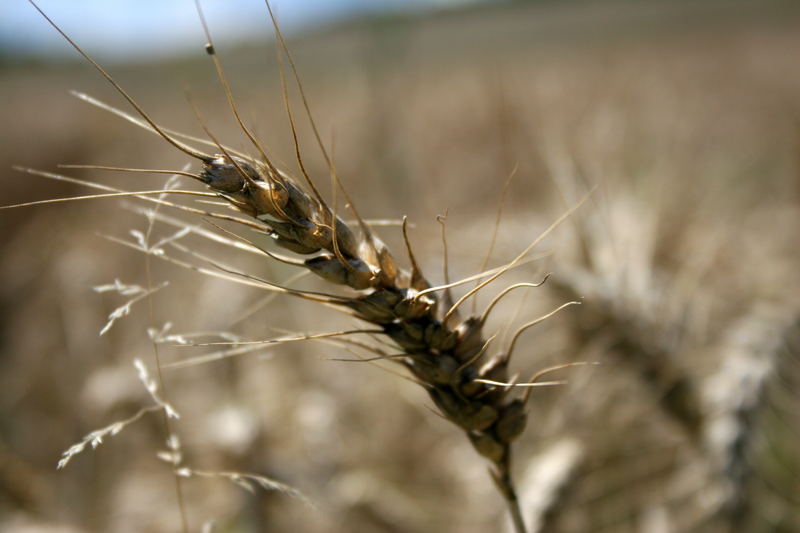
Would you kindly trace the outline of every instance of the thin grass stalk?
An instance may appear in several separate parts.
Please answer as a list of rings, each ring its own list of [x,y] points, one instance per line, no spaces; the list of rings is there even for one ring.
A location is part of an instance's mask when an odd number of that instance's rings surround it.
[[[175,494],[180,517],[182,533],[190,532],[182,484],[183,480],[174,467],[173,474],[175,489]],[[164,382],[158,341],[153,337],[151,343],[159,387],[165,400],[168,401],[167,390]],[[162,420],[166,441],[173,442],[174,429],[167,411],[162,410]],[[144,258],[146,282],[148,291],[152,291],[153,281],[150,256],[149,252]],[[149,328],[156,328],[155,313],[155,308],[152,297],[147,297]],[[144,240],[149,244],[154,225],[155,217],[151,215],[148,219],[148,225]],[[157,212],[160,205],[156,205],[153,212]]]

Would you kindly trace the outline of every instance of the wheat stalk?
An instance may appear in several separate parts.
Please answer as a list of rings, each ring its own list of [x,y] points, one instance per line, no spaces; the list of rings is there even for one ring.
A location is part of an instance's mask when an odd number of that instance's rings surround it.
[[[285,287],[236,271],[211,260],[213,270],[183,264],[206,273],[333,306],[370,325],[370,329],[275,339],[261,342],[282,342],[365,332],[383,336],[397,347],[398,354],[377,350],[375,359],[401,366],[424,388],[443,417],[461,429],[478,453],[489,462],[492,479],[507,504],[516,532],[526,531],[512,477],[512,443],[523,433],[527,420],[526,404],[534,387],[561,385],[563,381],[539,381],[543,376],[571,365],[561,365],[543,370],[524,383],[509,375],[509,364],[521,333],[576,302],[568,302],[517,329],[508,348],[492,355],[489,350],[494,338],[484,331],[487,315],[504,296],[517,287],[541,285],[528,282],[507,287],[480,315],[463,316],[463,304],[496,279],[525,262],[534,248],[581,205],[581,201],[562,215],[506,265],[455,282],[434,286],[421,270],[412,250],[406,219],[402,225],[410,269],[401,268],[391,252],[356,211],[319,136],[296,66],[267,2],[277,38],[282,86],[301,179],[276,166],[247,126],[243,123],[199,5],[198,10],[207,38],[206,50],[214,63],[232,111],[243,132],[260,155],[253,158],[223,146],[196,113],[209,139],[187,138],[217,149],[209,155],[177,139],[186,137],[158,125],[114,79],[51,20],[41,13],[86,60],[94,66],[135,109],[142,121],[84,95],[79,96],[161,136],[169,144],[202,163],[200,173],[177,172],[203,183],[213,195],[250,220],[205,212],[149,196],[157,193],[198,194],[190,191],[122,191],[101,185],[92,185],[107,192],[90,198],[129,196],[238,223],[271,236],[275,244],[294,254],[288,257],[264,250],[246,239],[215,226],[233,237],[230,241],[316,275],[342,290],[332,293],[314,293]],[[303,163],[283,72],[284,55],[292,72],[315,137],[330,170],[333,198],[330,203],[323,198]],[[356,220],[352,224],[337,215],[337,194],[343,194]],[[151,247],[140,244],[132,246],[150,255],[182,264],[166,254],[161,246]],[[475,281],[476,285],[453,304],[449,289]],[[107,170],[175,173],[172,171],[102,167]],[[60,179],[67,177],[22,169]],[[524,388],[524,394],[514,395],[517,388]],[[211,475],[195,470],[194,475]],[[179,247],[174,241],[163,243]],[[246,344],[237,341],[223,344]]]

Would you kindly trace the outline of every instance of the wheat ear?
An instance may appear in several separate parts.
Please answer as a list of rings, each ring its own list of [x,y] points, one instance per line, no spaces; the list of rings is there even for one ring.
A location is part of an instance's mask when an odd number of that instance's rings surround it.
[[[511,474],[511,443],[523,432],[527,416],[524,398],[510,398],[509,391],[512,387],[551,384],[555,382],[509,384],[508,354],[487,357],[490,339],[486,339],[483,330],[484,322],[479,315],[461,319],[454,307],[444,308],[438,294],[420,271],[410,247],[411,272],[401,269],[388,249],[374,234],[356,230],[333,213],[332,209],[304,191],[291,176],[262,162],[218,155],[206,164],[200,176],[210,190],[217,192],[236,209],[262,222],[276,244],[302,256],[309,256],[301,265],[330,283],[354,289],[355,295],[341,298],[336,304],[350,309],[356,317],[372,325],[401,348],[403,354],[386,360],[404,366],[426,390],[444,417],[462,429],[478,452],[492,463],[492,476],[510,507],[518,531],[524,531]],[[496,277],[503,269],[488,278]]]
[[[208,40],[206,51],[212,58],[238,124],[260,154],[259,158],[247,157],[220,144],[197,116],[211,141],[200,141],[217,148],[220,153],[209,156],[176,139],[183,136],[156,124],[113,78],[49,19],[41,13],[88,62],[92,64],[133,107],[143,120],[122,116],[159,135],[173,147],[202,162],[200,174],[185,174],[204,183],[214,193],[236,210],[258,221],[246,224],[270,235],[278,245],[306,259],[292,262],[333,284],[351,289],[346,296],[330,297],[326,303],[348,310],[355,317],[376,327],[374,331],[390,339],[402,352],[384,359],[407,369],[427,392],[445,419],[462,429],[478,453],[489,461],[494,482],[507,503],[516,532],[522,533],[526,530],[512,477],[511,443],[523,432],[527,419],[526,405],[532,387],[564,384],[560,381],[539,382],[541,376],[562,366],[537,373],[525,384],[509,378],[508,366],[515,342],[523,331],[575,302],[570,302],[520,328],[507,352],[488,356],[493,337],[484,336],[485,318],[497,300],[481,315],[461,317],[459,306],[487,285],[525,261],[531,250],[584,202],[580,202],[561,216],[507,265],[436,288],[429,283],[415,260],[405,222],[403,228],[411,270],[400,269],[391,252],[356,212],[319,137],[294,62],[267,1],[279,45],[282,84],[303,184],[286,172],[277,168],[241,119],[198,3],[201,21]],[[316,138],[329,167],[334,192],[342,191],[355,217],[355,226],[337,216],[335,198],[332,207],[323,199],[303,165],[283,73],[282,54],[287,58]],[[454,304],[450,304],[449,288],[482,279]],[[528,391],[516,398],[511,393],[518,386]],[[146,193],[119,193],[115,190],[106,196],[150,194]],[[285,289],[281,292],[302,296],[301,292]],[[511,285],[500,297],[513,288],[534,284]],[[92,98],[79,96],[97,105]]]

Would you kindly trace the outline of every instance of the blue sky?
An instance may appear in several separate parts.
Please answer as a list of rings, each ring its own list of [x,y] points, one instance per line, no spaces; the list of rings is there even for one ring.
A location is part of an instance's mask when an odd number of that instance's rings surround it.
[[[178,54],[197,48],[203,39],[193,0],[37,0],[40,7],[73,38],[97,57],[108,59],[140,58]],[[284,29],[291,31],[359,14],[391,10],[414,10],[468,3],[475,0],[270,0]],[[22,52],[50,57],[75,54],[26,0],[0,0],[0,47],[7,53]],[[264,0],[202,0],[202,5],[216,41],[222,42],[271,34]]]

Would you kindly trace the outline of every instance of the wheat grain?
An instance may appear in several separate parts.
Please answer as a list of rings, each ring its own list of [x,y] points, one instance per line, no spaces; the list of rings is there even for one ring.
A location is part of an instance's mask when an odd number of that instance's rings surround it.
[[[480,316],[462,316],[460,309],[465,301],[527,259],[534,248],[583,203],[574,205],[524,248],[512,261],[498,268],[451,283],[449,279],[444,217],[440,217],[445,261],[443,286],[432,286],[414,258],[404,219],[403,230],[412,269],[402,269],[391,252],[360,216],[342,184],[318,132],[293,59],[267,2],[279,44],[279,61],[287,59],[319,147],[329,167],[334,200],[328,204],[315,185],[303,162],[294,121],[288,101],[288,89],[281,69],[282,86],[302,181],[276,166],[242,120],[215,49],[210,32],[198,3],[198,11],[208,43],[205,50],[211,56],[238,126],[261,155],[256,159],[227,148],[217,140],[195,108],[197,118],[210,140],[202,143],[216,148],[219,153],[206,154],[176,139],[198,140],[160,127],[136,101],[99,65],[43,13],[48,22],[131,104],[143,121],[129,116],[83,94],[78,97],[119,115],[159,135],[174,148],[203,162],[200,173],[179,172],[199,181],[234,210],[251,218],[251,223],[236,217],[225,217],[270,235],[275,243],[300,259],[286,258],[282,262],[307,270],[333,285],[347,290],[340,294],[327,294],[291,289],[237,270],[176,243],[193,229],[187,226],[152,245],[148,235],[132,231],[133,242],[114,240],[139,251],[203,273],[330,305],[374,328],[286,337],[264,341],[229,341],[235,348],[170,365],[177,366],[213,361],[246,352],[263,345],[365,333],[380,334],[401,350],[396,354],[379,353],[380,360],[401,366],[425,389],[443,417],[463,430],[476,451],[492,465],[492,477],[508,505],[517,532],[526,531],[512,479],[511,445],[523,431],[527,418],[526,405],[532,387],[562,385],[564,381],[536,382],[541,375],[557,368],[538,373],[526,384],[509,376],[508,363],[522,332],[576,302],[568,302],[549,313],[520,327],[505,352],[489,356],[488,349],[494,336],[486,339],[484,329],[487,315],[509,290],[522,286],[535,287],[542,283],[515,284],[506,289]],[[159,456],[171,464],[177,476],[218,476],[250,488],[252,480],[268,488],[276,488],[272,481],[244,474],[201,472],[184,467],[178,443]],[[158,394],[156,384],[138,363],[139,376],[158,405],[170,415],[174,412]],[[164,250],[168,245],[210,264],[217,272],[170,257]],[[357,222],[350,224],[337,215],[337,193],[342,192]],[[452,304],[450,288],[477,280],[477,285]],[[255,249],[277,260],[281,258],[218,226],[250,250]],[[100,185],[92,185],[111,192],[105,196],[128,195],[145,198],[148,193],[119,191]],[[104,331],[130,310],[131,302],[113,312]],[[516,387],[528,388],[521,399],[512,396]],[[156,198],[157,205],[190,209]],[[149,296],[155,289],[137,292],[135,300]],[[158,214],[148,213],[151,227]],[[137,172],[163,172],[159,170],[133,169]],[[167,444],[178,442],[171,432]],[[126,170],[106,166],[106,170]]]

